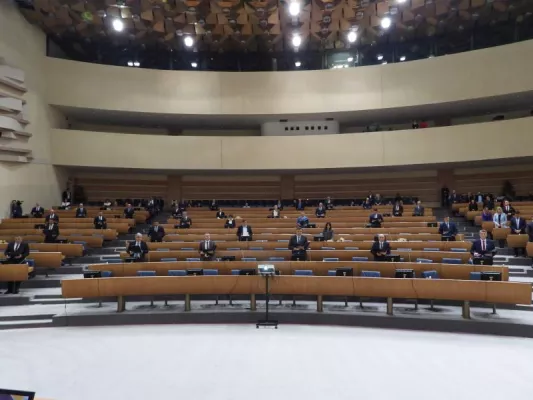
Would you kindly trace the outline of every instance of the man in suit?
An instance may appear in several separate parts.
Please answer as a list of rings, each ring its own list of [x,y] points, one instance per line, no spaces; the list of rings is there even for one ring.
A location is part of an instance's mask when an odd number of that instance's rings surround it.
[[[297,211],[298,210],[303,211],[305,209],[305,205],[303,201],[300,199],[298,199],[295,206]]]
[[[309,224],[309,220],[304,211],[302,211],[300,216],[297,219],[297,223],[298,227],[303,228],[308,226]]]
[[[147,243],[143,241],[143,237],[141,233],[137,233],[134,241],[130,242],[128,246],[127,251],[134,260],[134,262],[142,262],[145,260],[145,256],[148,252],[148,248]]]
[[[37,218],[42,218],[44,214],[44,208],[39,205],[39,203],[37,203],[34,205],[36,206],[32,208],[31,213],[32,217]]]
[[[378,213],[378,211],[377,207],[374,207],[374,209],[372,213],[369,217],[369,223],[372,227],[376,228],[380,228],[382,223],[383,223],[383,218],[382,214]]]
[[[366,198],[362,205],[363,209],[372,209],[372,204],[369,198]]]
[[[529,237],[529,242],[533,242],[533,216],[531,220],[527,225],[526,231]]]
[[[191,227],[192,225],[192,221],[190,217],[189,218],[186,211],[182,211],[182,216],[179,224],[179,228],[182,229],[187,229]]]
[[[165,231],[163,227],[159,226],[159,222],[158,221],[154,221],[153,226],[149,228],[148,236],[151,240],[151,242],[162,242],[163,239],[165,235]]]
[[[95,217],[93,221],[94,227],[96,229],[107,229],[107,223],[102,211],[100,211],[98,215],[98,216]]]
[[[253,234],[252,227],[247,225],[247,221],[243,220],[242,224],[239,227],[237,231],[237,236],[240,242],[241,241],[251,241],[253,237]]]
[[[219,208],[218,204],[215,199],[213,199],[210,205],[210,210],[213,211],[218,210]]]
[[[514,217],[512,217],[510,225],[511,233],[512,234],[525,234],[526,232],[526,220],[520,216],[520,212],[518,209],[515,213]],[[518,257],[520,252],[524,252],[525,248],[521,248],[515,247],[514,249],[515,257]]]
[[[474,241],[472,244],[470,252],[474,258],[483,258],[488,257],[492,258],[496,250],[495,245],[493,241],[487,238],[487,230],[480,230],[479,234],[480,238]]]
[[[232,229],[236,227],[236,222],[232,215],[229,215],[227,220],[225,221],[224,228],[228,229]]]
[[[201,241],[199,247],[199,251],[202,261],[211,261],[215,260],[216,244],[213,240],[211,240],[209,232],[204,235],[204,241]]]
[[[444,217],[444,222],[440,224],[439,229],[439,234],[441,234],[441,240],[444,241],[456,241],[455,236],[457,235],[458,231],[456,224],[454,222],[450,222],[450,220],[449,216]]]
[[[173,210],[172,209],[172,214],[173,218],[177,219],[181,218],[183,211],[183,209],[179,207],[180,206],[176,204]]]
[[[458,203],[459,201],[459,197],[454,189],[452,192],[450,196],[450,203],[453,204]]]
[[[321,201],[315,211],[315,214],[317,218],[325,218],[326,214],[326,209]]]
[[[62,202],[65,202],[72,203],[72,195],[70,190],[68,187],[64,190],[62,194]]]
[[[378,241],[375,241],[372,246],[371,251],[371,252],[374,256],[374,261],[383,261],[385,260],[387,255],[390,255],[391,248],[389,243],[385,240],[385,235],[383,234],[379,234],[378,237]]]
[[[488,208],[488,210],[493,210],[494,208],[494,202],[488,194],[485,198],[485,199],[483,202],[483,206],[484,208]]]
[[[309,245],[307,238],[303,234],[302,228],[297,228],[296,234],[291,237],[289,242],[288,247],[292,252],[291,261],[307,261],[307,252]]]
[[[50,209],[50,213],[46,216],[45,221],[47,223],[53,222],[58,223],[59,221],[59,216],[56,214],[54,209]]]
[[[28,244],[23,242],[21,236],[16,236],[14,242],[9,243],[3,254],[7,257],[1,264],[22,264],[30,252]],[[21,282],[9,281],[11,282],[7,282],[7,290],[4,294],[18,294]]]
[[[508,200],[505,200],[502,207],[503,211],[506,215],[507,216],[507,220],[510,220],[515,213],[515,209],[511,206]]]
[[[57,239],[59,235],[59,229],[58,224],[53,221],[55,220],[50,220],[50,222],[49,222],[44,225],[43,233],[45,237],[44,243],[56,243]]]
[[[269,218],[280,218],[280,210],[279,210],[277,205],[276,204],[271,212],[271,216],[270,214]]]
[[[403,214],[404,209],[403,206],[400,201],[397,201],[393,207],[392,214],[396,217],[401,217]]]
[[[334,204],[330,196],[328,196],[325,202],[325,206],[327,210],[333,210],[334,208]]]
[[[123,212],[125,218],[132,219],[134,218],[135,210],[129,202]]]
[[[216,214],[216,218],[218,219],[222,219],[226,218],[226,214],[220,209],[219,209]]]
[[[420,200],[418,201],[417,202],[413,212],[413,216],[424,216],[425,209],[424,208],[422,205]]]
[[[382,199],[380,194],[378,192],[374,197],[373,204],[376,205],[381,205],[382,203]]]
[[[82,203],[80,203],[78,208],[76,210],[75,217],[78,218],[86,218],[87,216],[87,211]]]

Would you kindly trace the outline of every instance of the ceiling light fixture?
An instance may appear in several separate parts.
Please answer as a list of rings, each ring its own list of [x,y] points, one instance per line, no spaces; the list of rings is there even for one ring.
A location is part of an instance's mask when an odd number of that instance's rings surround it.
[[[377,56],[377,60],[380,61],[385,57],[381,54],[378,54]]]
[[[291,1],[289,4],[289,14],[294,17],[298,16],[298,15],[300,11],[300,3],[296,1]]]
[[[127,64],[129,67],[133,67],[134,64],[133,61],[128,61]]]
[[[124,24],[122,20],[117,18],[118,19],[114,19],[112,24],[115,31],[120,32],[123,30],[124,26]]]
[[[357,38],[357,36],[356,32],[352,31],[350,31],[347,36],[348,41],[351,43],[355,42]]]
[[[401,60],[402,62],[406,60],[406,56],[401,56],[400,58],[400,62]]]
[[[295,64],[295,65],[298,69],[301,65],[301,62],[300,61],[296,61]]]
[[[190,36],[185,36],[184,39],[184,43],[186,47],[192,47],[194,43],[194,39]]]
[[[382,65],[386,65],[388,62],[387,61],[383,61],[382,64]]]
[[[348,57],[347,61],[349,62],[353,62],[354,58],[352,57]]]
[[[397,3],[399,4],[403,4],[407,1],[405,0],[397,0]]]
[[[292,45],[297,48],[298,47],[301,45],[302,40],[300,36],[296,34],[296,35],[293,36],[292,41]]]
[[[381,26],[383,29],[387,29],[391,26],[392,22],[390,18],[388,17],[384,17],[381,21]]]
[[[191,65],[192,68],[197,68],[198,64],[196,62],[192,62]]]
[[[139,67],[140,66],[140,62],[136,61],[132,64],[136,67]]]

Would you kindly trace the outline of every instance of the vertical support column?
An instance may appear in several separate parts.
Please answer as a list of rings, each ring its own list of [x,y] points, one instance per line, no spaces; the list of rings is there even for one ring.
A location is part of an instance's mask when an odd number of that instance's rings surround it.
[[[318,295],[317,298],[317,312],[323,312],[323,297],[322,295]]]
[[[387,314],[389,315],[393,315],[393,300],[390,296],[388,299],[387,297]]]
[[[257,308],[256,303],[256,296],[255,294],[251,294],[250,297],[250,307],[251,311],[256,311]]]
[[[118,296],[117,301],[117,312],[120,312],[118,313],[125,311],[125,300],[123,296]]]
[[[464,319],[470,319],[470,302],[468,301],[464,301],[462,309],[462,315]]]
[[[186,294],[185,297],[185,311],[191,311],[191,303],[190,294]]]
[[[169,175],[167,179],[167,189],[165,201],[165,204],[170,205],[171,201],[175,199],[179,201],[182,197],[182,181],[180,175]]]
[[[295,179],[294,175],[281,175],[280,190],[280,198],[284,200],[291,200],[295,198],[295,192],[294,187],[295,183]]]

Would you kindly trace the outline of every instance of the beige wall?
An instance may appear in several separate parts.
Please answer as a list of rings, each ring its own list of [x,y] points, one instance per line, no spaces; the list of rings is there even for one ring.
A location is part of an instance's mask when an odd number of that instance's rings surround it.
[[[28,24],[11,2],[0,1],[0,55],[9,63],[25,71],[28,90],[24,97],[27,101],[29,125],[27,130],[34,135],[28,142],[28,148],[33,149],[34,161],[30,164],[20,164],[0,163],[0,217],[6,216],[9,209],[9,204],[12,199],[24,200],[23,210],[29,212],[30,206],[39,200],[45,207],[57,203],[60,197],[60,190],[64,184],[64,176],[59,169],[54,167],[51,162],[50,139],[49,126],[63,126],[64,120],[61,115],[48,106],[45,98],[46,86],[46,79],[44,74],[45,46],[45,36],[39,29]]]
[[[486,160],[533,156],[533,117],[488,123],[401,131],[392,131],[324,136],[286,137],[206,137],[128,136],[124,134],[63,130],[52,130],[53,162],[57,165],[96,167],[152,169],[167,170],[303,170],[412,165]]]
[[[254,115],[339,112],[430,104],[493,96],[524,91],[533,89],[533,40],[514,44],[424,60],[385,65],[336,70],[279,72],[251,72],[245,73],[186,71],[166,71],[98,65],[50,58],[46,60],[45,67],[49,84],[48,98],[51,104],[97,109],[155,113],[188,114]]]

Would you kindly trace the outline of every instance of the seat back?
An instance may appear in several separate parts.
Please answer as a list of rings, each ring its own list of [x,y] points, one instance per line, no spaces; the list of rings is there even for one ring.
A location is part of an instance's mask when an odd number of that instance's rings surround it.
[[[455,252],[467,252],[467,249],[463,248],[451,248],[450,251]]]
[[[439,278],[438,273],[436,270],[431,270],[427,271],[423,271],[421,275],[423,277],[421,278],[430,279],[437,279]]]
[[[481,272],[470,272],[470,280],[481,280]]]
[[[361,271],[361,276],[364,277],[381,277],[381,273],[380,271],[376,271],[365,270]]]
[[[159,248],[155,251],[170,251],[170,249],[166,248]]]
[[[356,261],[361,262],[368,261],[368,257],[352,257],[352,261]]]
[[[213,276],[214,275],[218,275],[219,273],[218,269],[203,269],[203,274],[205,275],[209,275]]]
[[[101,277],[105,278],[110,277],[114,276],[112,271],[101,271]]]
[[[461,259],[457,258],[443,258],[442,261],[442,263],[449,264],[462,264],[462,263]]]
[[[272,261],[285,261],[285,258],[283,257],[269,257],[269,259],[267,260]]]
[[[438,248],[423,248],[423,251],[440,251],[440,249]]]
[[[241,261],[247,261],[254,262],[258,260],[254,257],[245,257],[241,258]]]
[[[137,271],[137,276],[144,276],[142,277],[151,276],[156,276],[156,271]]]
[[[168,273],[169,276],[185,276],[187,275],[187,271],[185,270],[169,270]]]
[[[433,260],[430,259],[418,258],[416,260],[417,263],[433,263]]]
[[[177,258],[161,258],[160,261],[163,262],[176,262],[178,261]]]
[[[262,251],[263,249],[263,247],[250,247],[249,250],[251,250]]]
[[[313,271],[311,270],[295,270],[294,273],[294,275],[303,276],[311,276],[313,275]]]
[[[186,258],[186,261],[193,262],[197,262],[201,261],[200,258]]]
[[[339,261],[339,258],[330,257],[327,257],[323,258],[323,261],[326,262],[335,262]]]
[[[328,271],[327,275],[330,276],[336,276],[336,270],[328,270]]]

